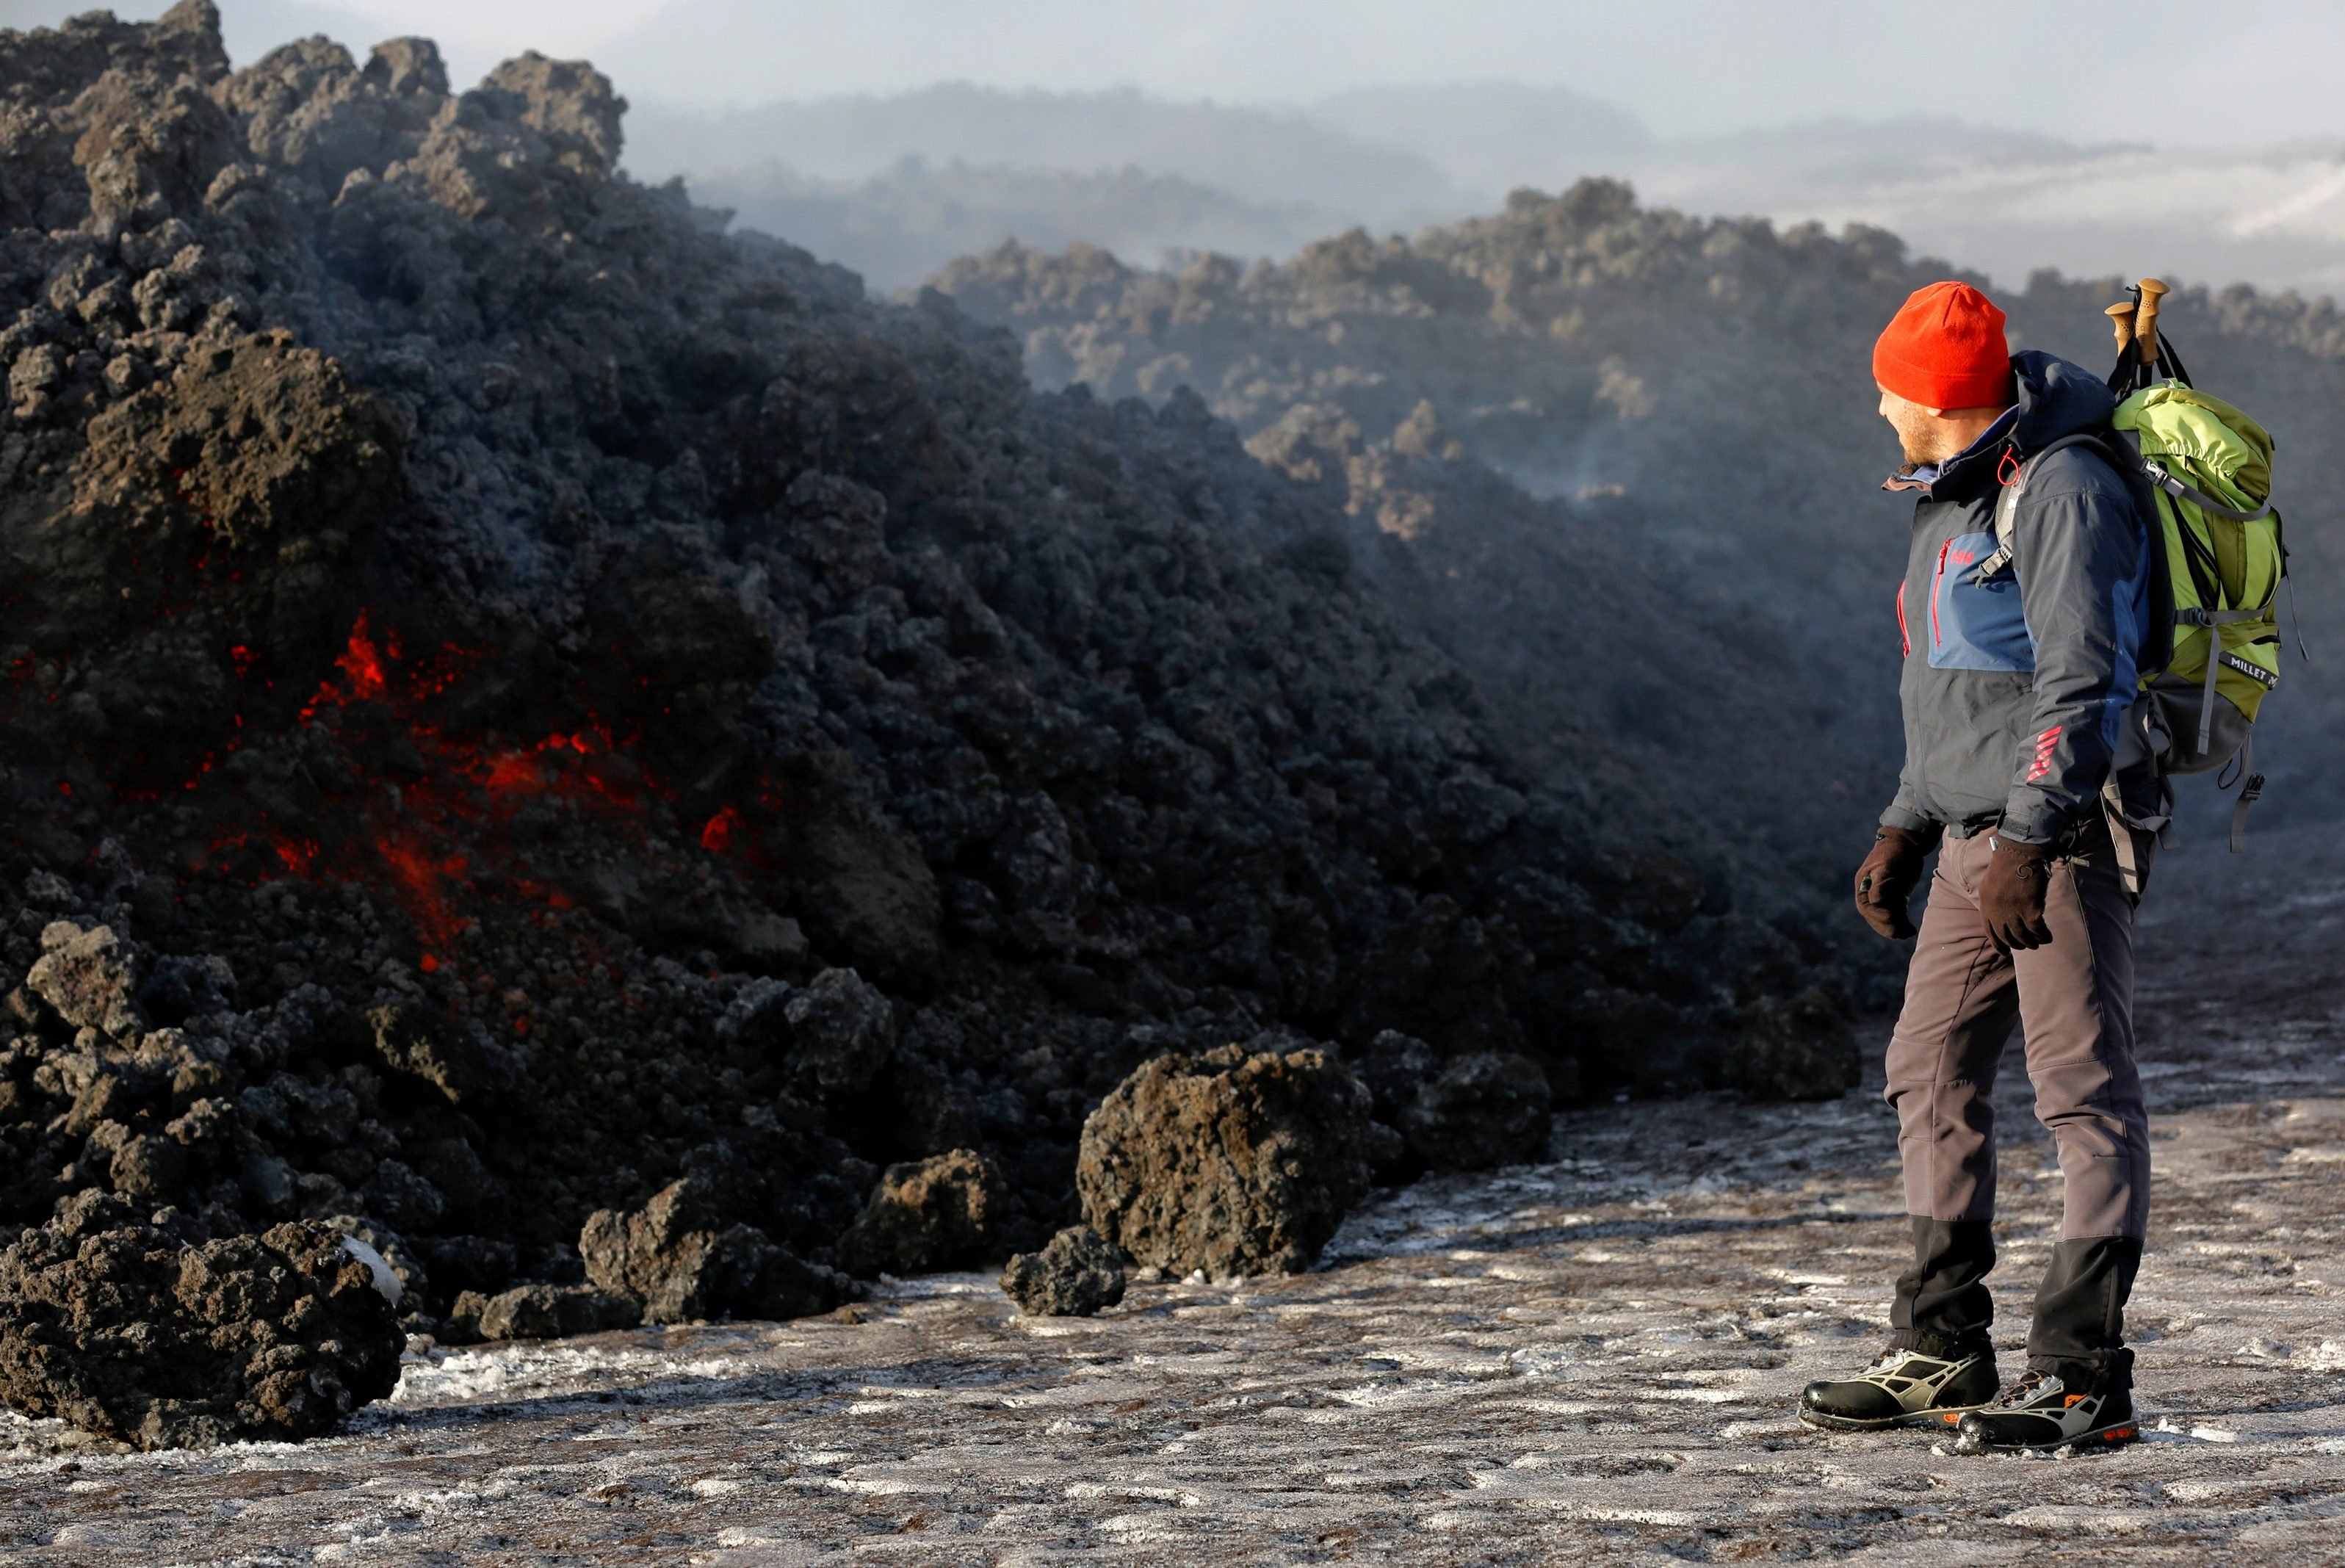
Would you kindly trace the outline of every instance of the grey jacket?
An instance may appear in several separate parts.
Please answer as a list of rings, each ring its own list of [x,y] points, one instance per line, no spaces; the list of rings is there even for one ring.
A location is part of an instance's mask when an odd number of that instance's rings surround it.
[[[1898,791],[1881,822],[1922,832],[1935,823],[1960,836],[1995,827],[2015,840],[2050,843],[2097,809],[2139,682],[2138,660],[2152,640],[2150,541],[2125,478],[2089,445],[2054,451],[2030,471],[2014,515],[2014,559],[1985,576],[1997,549],[1994,515],[1998,495],[2021,462],[2068,434],[2106,429],[2116,401],[2101,380],[2081,367],[2032,350],[2014,356],[2019,402],[2004,424],[1930,477],[1915,509],[1906,575],[1897,603],[1905,654],[1900,689],[1907,752]]]

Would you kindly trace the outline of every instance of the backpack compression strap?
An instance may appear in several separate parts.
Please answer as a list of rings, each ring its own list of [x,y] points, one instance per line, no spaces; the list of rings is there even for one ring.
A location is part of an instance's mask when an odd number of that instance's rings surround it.
[[[2153,484],[2178,500],[2186,501],[2210,514],[2240,523],[2258,521],[2273,512],[2273,504],[2269,497],[2262,506],[2252,512],[2241,512],[2216,500],[2171,474],[2156,461],[2143,459],[2141,466]]]
[[[2243,741],[2240,756],[2240,793],[2234,805],[2229,826],[2228,849],[2235,854],[2242,851],[2247,816],[2251,806],[2260,797],[2265,782],[2264,776],[2253,769],[2253,738],[2251,729]]]
[[[2218,675],[2227,661],[2237,657],[2223,647],[2219,627],[2228,625],[2268,619],[2269,610],[2239,610],[2219,611],[2183,606],[2175,611],[2178,623],[2203,626],[2208,631],[2209,642],[2197,750],[2204,756],[2211,745],[2211,727],[2215,710]],[[2269,677],[2256,676],[2252,678],[2266,679]]]

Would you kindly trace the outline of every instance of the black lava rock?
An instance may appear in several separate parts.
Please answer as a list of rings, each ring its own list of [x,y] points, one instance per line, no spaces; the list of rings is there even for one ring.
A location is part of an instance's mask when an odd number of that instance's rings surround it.
[[[1085,1123],[1076,1179],[1090,1227],[1139,1263],[1183,1275],[1199,1269],[1216,1278],[1307,1268],[1367,1186],[1371,1170],[1370,1093],[1325,1052],[1229,1046],[1200,1054],[1167,1054],[1145,1064],[1116,1088]]]
[[[1414,1155],[1434,1168],[1475,1169],[1544,1159],[1551,1120],[1552,1095],[1547,1075],[1537,1064],[1523,1056],[1478,1052],[1461,1058],[1421,1086],[1398,1120]]]
[[[1030,1316],[1091,1316],[1122,1300],[1126,1283],[1122,1253],[1086,1225],[1063,1228],[1038,1253],[1013,1255],[1000,1278],[1000,1286],[1023,1312]]]
[[[208,1447],[232,1441],[302,1439],[330,1431],[349,1412],[391,1391],[406,1339],[369,1266],[343,1246],[340,1232],[311,1221],[289,1221],[260,1234],[208,1238],[168,1213],[151,1224],[107,1194],[86,1191],[66,1203],[51,1221],[25,1234],[0,1259],[0,1398],[28,1414],[57,1417],[138,1448]]]

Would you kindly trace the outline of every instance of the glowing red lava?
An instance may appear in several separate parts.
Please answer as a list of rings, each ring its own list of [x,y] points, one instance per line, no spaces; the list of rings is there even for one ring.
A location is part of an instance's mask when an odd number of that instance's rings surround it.
[[[361,610],[344,652],[336,664],[349,679],[350,698],[360,700],[379,699],[387,691],[388,681],[381,656],[371,635],[369,612]]]
[[[464,911],[483,899],[527,906],[530,923],[551,926],[577,900],[543,879],[520,846],[544,831],[515,837],[515,814],[539,801],[598,822],[597,837],[638,858],[657,859],[655,811],[676,799],[674,789],[634,755],[643,738],[640,729],[592,714],[533,739],[461,733],[445,724],[440,698],[490,660],[488,651],[447,645],[410,657],[396,631],[361,611],[330,673],[298,713],[302,728],[330,728],[360,789],[325,788],[317,802],[323,822],[297,830],[264,820],[259,831],[227,833],[213,844],[210,864],[239,864],[260,881],[279,875],[387,889],[397,901],[413,929],[427,975],[458,961],[459,944],[475,923]],[[695,834],[700,849],[760,871],[772,871],[744,806],[723,805]],[[355,759],[361,748],[381,755],[387,722],[407,759],[392,783],[374,779]],[[779,807],[779,789],[761,773],[743,804],[764,818]],[[261,657],[242,645],[230,651],[241,675],[259,667]],[[237,742],[230,741],[184,785],[190,790]],[[255,865],[248,851],[265,842],[274,864]]]

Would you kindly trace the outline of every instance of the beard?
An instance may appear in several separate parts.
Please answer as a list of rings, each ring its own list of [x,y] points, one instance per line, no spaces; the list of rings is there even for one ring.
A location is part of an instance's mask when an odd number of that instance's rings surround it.
[[[1955,454],[1955,450],[1948,450],[1946,433],[1933,423],[1917,417],[1910,420],[1891,420],[1907,469],[1940,463]]]

